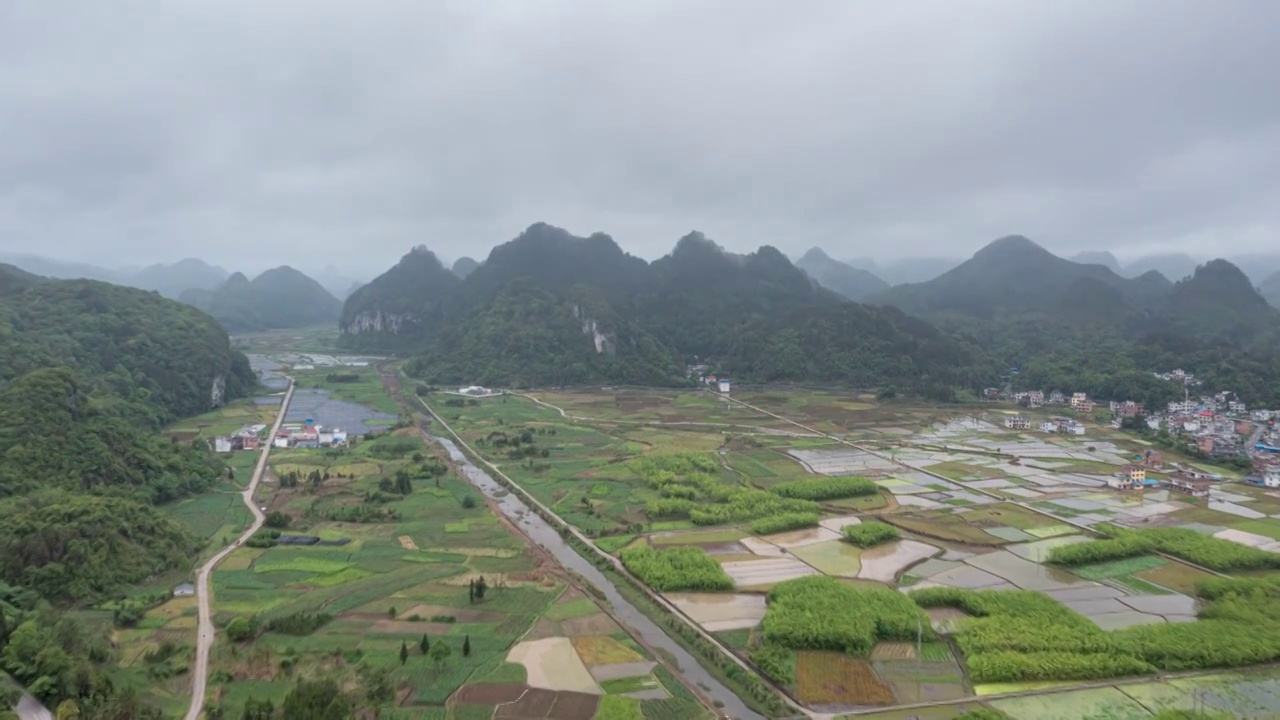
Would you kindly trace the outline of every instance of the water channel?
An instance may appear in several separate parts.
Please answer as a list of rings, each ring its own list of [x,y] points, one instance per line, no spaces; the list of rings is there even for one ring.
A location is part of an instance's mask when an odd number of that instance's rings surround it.
[[[495,503],[506,517],[520,526],[523,532],[554,556],[561,565],[577,574],[603,592],[618,619],[641,637],[649,646],[663,650],[675,659],[680,674],[687,681],[698,686],[713,700],[721,704],[725,713],[740,720],[763,720],[762,716],[747,707],[740,698],[709,674],[688,651],[666,634],[661,628],[622,597],[612,582],[561,538],[560,534],[520,499],[471,462],[452,440],[431,435],[433,440],[446,449],[452,460],[460,466],[469,481]]]

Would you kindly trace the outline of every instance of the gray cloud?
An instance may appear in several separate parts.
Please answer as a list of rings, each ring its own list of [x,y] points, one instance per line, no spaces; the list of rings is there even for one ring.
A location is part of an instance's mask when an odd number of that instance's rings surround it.
[[[111,264],[144,263],[196,255],[234,269],[291,264],[374,273],[419,242],[447,257],[478,256],[540,219],[578,232],[607,231],[633,253],[656,258],[693,227],[740,251],[768,242],[794,254],[819,243],[835,256],[965,255],[997,236],[1021,232],[1060,252],[1109,248],[1121,256],[1150,251],[1231,254],[1280,248],[1280,94],[1272,90],[1279,56],[1280,3],[1102,0],[1027,3],[1017,0],[780,3],[751,0],[588,3],[568,0],[419,2],[122,0],[113,3],[18,0],[0,8],[0,249]]]

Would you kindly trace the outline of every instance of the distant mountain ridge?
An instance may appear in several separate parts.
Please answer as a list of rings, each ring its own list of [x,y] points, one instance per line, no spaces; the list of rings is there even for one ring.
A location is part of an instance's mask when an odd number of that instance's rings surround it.
[[[1270,303],[1272,307],[1280,309],[1280,270],[1262,282],[1259,286],[1259,293]]]
[[[287,265],[262,272],[251,281],[243,273],[235,272],[214,290],[192,289],[181,294],[181,300],[208,313],[230,332],[248,332],[272,329],[297,328],[330,323],[339,317],[342,303],[315,280]]]
[[[352,348],[396,347],[420,352],[408,370],[430,382],[472,382],[510,386],[598,383],[685,384],[684,363],[706,361],[739,378],[775,381],[824,379],[868,386],[897,383],[905,388],[950,387],[979,381],[974,377],[991,369],[980,351],[896,310],[857,305],[822,287],[775,248],[765,246],[750,254],[729,253],[697,231],[680,238],[671,253],[650,263],[625,253],[609,236],[599,232],[584,238],[540,222],[500,246],[461,281],[424,248],[416,249],[346,302],[341,326],[343,342]]]
[[[860,301],[870,296],[888,289],[890,285],[869,271],[851,266],[833,259],[819,248],[813,247],[794,264],[806,272],[824,287],[833,291],[852,301]]]
[[[929,282],[898,286],[871,299],[876,302],[895,306],[910,313],[945,321],[947,317],[964,316],[988,322],[1007,323],[1033,317],[1083,328],[1108,328],[1141,334],[1162,333],[1247,342],[1266,333],[1278,320],[1241,270],[1226,260],[1214,260],[1197,267],[1190,276],[1174,284],[1155,269],[1135,278],[1122,277],[1104,265],[1073,262],[1059,257],[1022,236],[1009,236],[992,242],[956,268]]]

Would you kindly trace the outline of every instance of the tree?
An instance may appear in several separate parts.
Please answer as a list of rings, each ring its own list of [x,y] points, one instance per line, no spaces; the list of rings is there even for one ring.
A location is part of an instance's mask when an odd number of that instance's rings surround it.
[[[429,640],[428,635],[424,633],[421,638],[419,643],[419,647],[421,654],[426,655],[430,648],[430,644]]]
[[[462,653],[464,657],[469,656],[471,651],[471,647],[469,639],[469,634],[464,637],[464,642],[462,648]]]
[[[443,666],[451,654],[451,650],[448,644],[444,640],[436,643],[431,647],[429,656],[434,665],[438,668]]]
[[[469,583],[469,602],[474,604],[475,600],[475,580],[471,579]]]
[[[475,595],[477,600],[483,600],[487,589],[487,585],[484,577],[480,576],[476,582],[475,587]]]
[[[462,499],[461,504],[464,509],[471,509],[475,508],[477,504],[475,500],[472,496],[468,495]]]
[[[282,717],[303,720],[348,720],[353,709],[352,701],[342,693],[338,685],[332,680],[318,681],[300,680],[281,706]]]
[[[388,618],[393,620],[396,618],[397,614],[396,608],[392,605],[388,610]]]
[[[226,628],[227,635],[230,640],[234,642],[241,642],[249,640],[254,636],[256,629],[253,622],[245,617],[241,616],[233,619],[229,622]]]
[[[406,643],[402,641],[401,647],[399,652],[399,656],[401,665],[404,665],[407,661],[409,654]]]

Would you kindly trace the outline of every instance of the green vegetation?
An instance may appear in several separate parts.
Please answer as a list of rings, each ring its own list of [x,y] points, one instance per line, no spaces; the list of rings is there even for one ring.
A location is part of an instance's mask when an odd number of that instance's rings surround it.
[[[1110,536],[1105,540],[1055,547],[1048,558],[1051,563],[1068,566],[1091,564],[1138,556],[1153,552],[1160,552],[1212,570],[1227,572],[1268,569],[1280,569],[1280,555],[1226,540],[1204,535],[1188,529],[1169,528],[1129,529],[1109,525],[1101,525],[1096,529]]]
[[[231,332],[249,332],[280,328],[301,328],[332,322],[337,319],[342,304],[315,280],[287,265],[265,271],[250,281],[241,273],[234,273],[218,287],[210,291],[194,290],[183,292],[179,299],[207,312]]]
[[[733,582],[717,561],[700,548],[684,546],[660,550],[645,546],[637,546],[620,550],[619,556],[627,570],[654,589],[665,592],[674,591],[713,591],[734,589]]]
[[[0,524],[0,572],[4,581],[35,590],[48,600],[65,601],[95,597],[184,564],[196,549],[195,539],[180,526],[157,513],[154,509],[123,499],[49,493],[42,493],[0,503],[0,514],[6,521]],[[79,538],[92,538],[91,542]]]
[[[879,486],[869,479],[853,476],[835,477],[798,480],[780,483],[772,487],[771,491],[783,497],[806,500],[819,501],[870,495],[880,492]]]
[[[414,250],[389,271],[352,295],[343,311],[344,342],[353,347],[412,348],[423,352],[408,371],[434,384],[472,382],[510,387],[610,382],[653,385],[686,385],[681,359],[694,356],[724,358],[722,370],[737,377],[764,380],[829,380],[868,386],[894,383],[905,389],[978,385],[993,370],[978,348],[891,308],[854,304],[819,286],[775,249],[767,246],[742,258],[733,257],[696,232],[680,240],[671,254],[650,264],[626,254],[605,234],[579,239],[562,230],[538,222],[512,241],[494,248],[486,261],[461,282],[424,249]],[[597,343],[611,351],[597,352]]]
[[[900,533],[896,527],[878,521],[865,521],[859,524],[844,526],[843,531],[845,538],[858,547],[867,548],[882,544],[900,538]]]
[[[814,512],[792,512],[763,517],[753,521],[749,526],[752,533],[758,535],[765,535],[802,529],[817,526],[821,514]]]
[[[762,625],[765,642],[794,650],[834,650],[856,655],[867,655],[878,640],[915,641],[919,630],[925,638],[933,637],[928,618],[905,595],[886,588],[854,588],[828,576],[810,576],[778,584],[769,594],[769,603]]]

